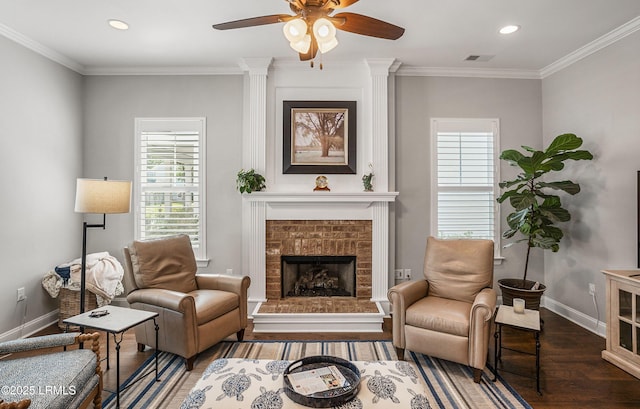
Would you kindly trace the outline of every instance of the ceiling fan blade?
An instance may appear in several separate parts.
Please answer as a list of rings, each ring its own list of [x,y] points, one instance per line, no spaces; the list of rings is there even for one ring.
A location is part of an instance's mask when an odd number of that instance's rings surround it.
[[[404,28],[370,17],[354,13],[343,12],[327,18],[329,18],[337,29],[363,35],[386,39],[396,40],[402,36],[405,30]]]
[[[223,30],[241,28],[248,27],[271,24],[276,23],[285,22],[296,17],[285,14],[275,14],[277,15],[272,15],[249,18],[212,25],[213,29]]]
[[[311,44],[308,52],[306,53],[299,53],[300,62],[301,61],[306,61],[314,59],[318,51],[318,47],[317,42],[314,36],[311,36],[312,40],[311,39]]]
[[[325,4],[323,5],[323,9],[339,9],[347,7],[359,1],[360,0],[327,0]]]

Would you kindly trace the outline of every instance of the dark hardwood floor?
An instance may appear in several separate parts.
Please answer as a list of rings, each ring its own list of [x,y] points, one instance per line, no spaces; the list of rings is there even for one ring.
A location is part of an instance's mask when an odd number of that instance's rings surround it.
[[[510,372],[501,371],[500,375],[535,408],[640,408],[640,380],[630,375],[602,359],[600,354],[605,347],[606,340],[542,308],[541,315],[546,323],[541,334],[541,396],[536,393],[534,375],[535,361],[533,357],[507,351],[503,352],[502,366]],[[329,333],[273,334],[253,333],[251,323],[245,334],[245,340],[391,340],[391,322],[387,319],[384,324],[382,333],[367,333],[359,334]],[[134,333],[130,331],[125,334],[121,350],[121,379],[126,379],[153,351],[137,352]],[[504,328],[503,333],[503,346],[534,351],[534,340],[531,333]],[[115,354],[113,342],[111,342],[111,369],[107,371],[103,362],[104,384],[107,389],[115,389]],[[59,332],[58,326],[51,326],[40,333]],[[105,356],[105,343],[102,337],[101,342],[102,356]],[[492,338],[490,355],[493,366],[493,342]],[[104,392],[105,398],[109,392]]]

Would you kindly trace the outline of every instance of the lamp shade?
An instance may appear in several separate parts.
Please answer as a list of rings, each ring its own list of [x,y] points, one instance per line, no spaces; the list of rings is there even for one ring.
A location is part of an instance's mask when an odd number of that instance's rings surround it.
[[[75,207],[75,212],[82,213],[112,214],[117,213],[130,213],[131,188],[131,181],[87,179],[77,179]]]

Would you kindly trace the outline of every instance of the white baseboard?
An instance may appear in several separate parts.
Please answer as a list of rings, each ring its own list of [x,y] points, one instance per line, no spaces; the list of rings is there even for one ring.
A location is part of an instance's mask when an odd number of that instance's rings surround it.
[[[59,310],[57,309],[46,314],[36,318],[18,327],[4,333],[0,334],[0,342],[12,340],[21,338],[25,338],[53,324],[58,322]]]
[[[594,318],[543,295],[541,302],[542,306],[551,311],[601,337],[606,338],[606,322]]]
[[[543,296],[541,300],[541,305],[551,311],[601,337],[606,338],[606,323],[600,320],[598,320],[548,297]],[[59,310],[57,309],[28,322],[21,326],[0,334],[0,342],[27,337],[57,322]],[[353,327],[349,328],[355,332],[367,331],[371,329],[370,327],[363,328]],[[114,299],[114,304],[124,304],[123,307],[126,307],[126,299]],[[379,314],[373,314],[381,317],[386,316],[384,309],[379,306]],[[349,332],[348,323],[346,328],[342,328],[342,331]],[[375,333],[380,330],[376,326]],[[497,302],[501,303],[501,296]],[[330,328],[324,328],[324,332]]]

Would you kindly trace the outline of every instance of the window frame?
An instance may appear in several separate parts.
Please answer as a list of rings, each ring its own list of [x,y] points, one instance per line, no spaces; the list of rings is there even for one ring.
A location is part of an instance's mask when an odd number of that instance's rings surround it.
[[[438,132],[448,131],[457,132],[484,132],[491,131],[493,135],[493,190],[494,198],[493,202],[494,210],[494,230],[493,234],[494,246],[494,259],[496,263],[500,263],[503,259],[501,251],[501,239],[502,235],[501,230],[501,212],[500,205],[496,200],[500,194],[499,182],[500,180],[500,120],[497,118],[431,118],[430,130],[431,160],[430,195],[431,202],[430,221],[430,234],[438,238],[438,194],[440,190],[438,183],[438,155],[437,138]]]
[[[134,212],[134,236],[136,240],[142,239],[142,218],[141,211],[142,191],[141,168],[142,132],[197,132],[199,136],[198,141],[199,160],[198,171],[199,218],[198,223],[198,246],[193,248],[198,267],[206,267],[210,261],[207,255],[206,234],[206,215],[207,211],[206,200],[206,142],[207,138],[206,131],[206,117],[135,117],[134,122],[135,133],[134,152],[134,192],[133,196]]]

